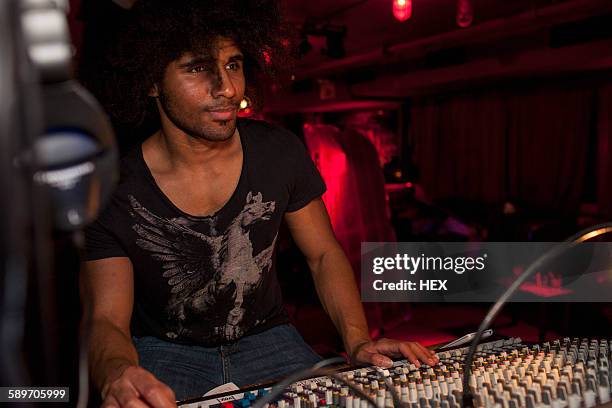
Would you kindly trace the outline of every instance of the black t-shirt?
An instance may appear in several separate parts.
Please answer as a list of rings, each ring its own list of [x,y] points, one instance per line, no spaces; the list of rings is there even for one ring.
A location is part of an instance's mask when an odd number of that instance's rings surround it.
[[[137,336],[150,335],[176,342],[214,346],[234,341],[245,335],[253,334],[287,321],[276,276],[275,243],[284,213],[298,210],[325,192],[325,185],[300,140],[289,132],[264,122],[240,119],[237,124],[243,149],[243,166],[236,190],[224,207],[211,216],[199,217],[187,214],[178,209],[158,187],[144,160],[141,147],[135,149],[122,160],[120,182],[108,206],[97,220],[86,232],[86,259],[91,260],[113,257],[129,257],[134,267],[134,306],[132,316],[132,333]]]

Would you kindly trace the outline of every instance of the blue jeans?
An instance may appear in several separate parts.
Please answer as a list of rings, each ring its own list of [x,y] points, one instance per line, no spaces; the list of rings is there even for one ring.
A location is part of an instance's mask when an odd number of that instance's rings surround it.
[[[216,347],[205,347],[172,343],[148,336],[133,339],[139,358],[140,366],[152,372],[158,379],[172,388],[176,395],[177,400],[201,396],[209,390],[224,383],[233,382],[240,387],[280,378],[313,365],[322,359],[305,342],[293,326],[288,324],[274,327],[264,332],[245,337],[232,344]]]

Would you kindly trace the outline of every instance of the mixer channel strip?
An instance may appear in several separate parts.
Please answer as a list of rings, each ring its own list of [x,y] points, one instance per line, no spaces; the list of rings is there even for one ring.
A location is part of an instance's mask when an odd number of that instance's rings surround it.
[[[496,408],[589,408],[610,402],[612,378],[611,363],[612,340],[566,338],[537,345],[525,345],[519,337],[480,344],[473,360],[469,383],[475,407]],[[434,366],[422,365],[418,367],[406,360],[396,361],[390,369],[375,367],[351,369],[337,373],[375,401],[377,408],[395,407],[394,398],[404,408],[460,408],[462,404],[462,386],[464,363],[469,347],[455,349],[437,353],[440,363]],[[322,407],[367,408],[373,405],[369,400],[362,398],[347,385],[331,377],[323,376],[295,382],[264,408],[317,408]],[[248,408],[273,390],[269,387],[219,395],[179,404],[183,408]]]

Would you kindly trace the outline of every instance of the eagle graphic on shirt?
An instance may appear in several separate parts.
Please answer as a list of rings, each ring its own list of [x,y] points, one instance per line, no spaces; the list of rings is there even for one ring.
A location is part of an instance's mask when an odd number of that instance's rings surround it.
[[[250,237],[250,229],[256,222],[269,221],[275,209],[275,201],[263,201],[262,193],[248,192],[244,207],[223,233],[217,233],[215,216],[204,220],[209,223],[210,234],[203,234],[191,228],[195,222],[186,217],[164,218],[153,214],[130,195],[131,214],[136,221],[132,228],[138,235],[136,245],[150,253],[152,258],[160,262],[163,269],[163,276],[171,287],[169,300],[166,310],[171,329],[165,335],[170,339],[191,334],[191,330],[187,327],[195,319],[204,319],[213,326],[212,333],[217,338],[232,341],[242,337],[246,329],[245,316],[250,305],[249,295],[256,291],[262,282],[262,276],[272,267],[272,260],[277,234],[270,245],[257,254],[253,254],[253,247]]]

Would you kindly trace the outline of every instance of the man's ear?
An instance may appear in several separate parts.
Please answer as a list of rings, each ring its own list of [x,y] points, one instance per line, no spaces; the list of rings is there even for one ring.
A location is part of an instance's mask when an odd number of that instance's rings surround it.
[[[148,95],[148,96],[156,98],[159,97],[158,87],[157,84],[154,84],[150,89]]]

